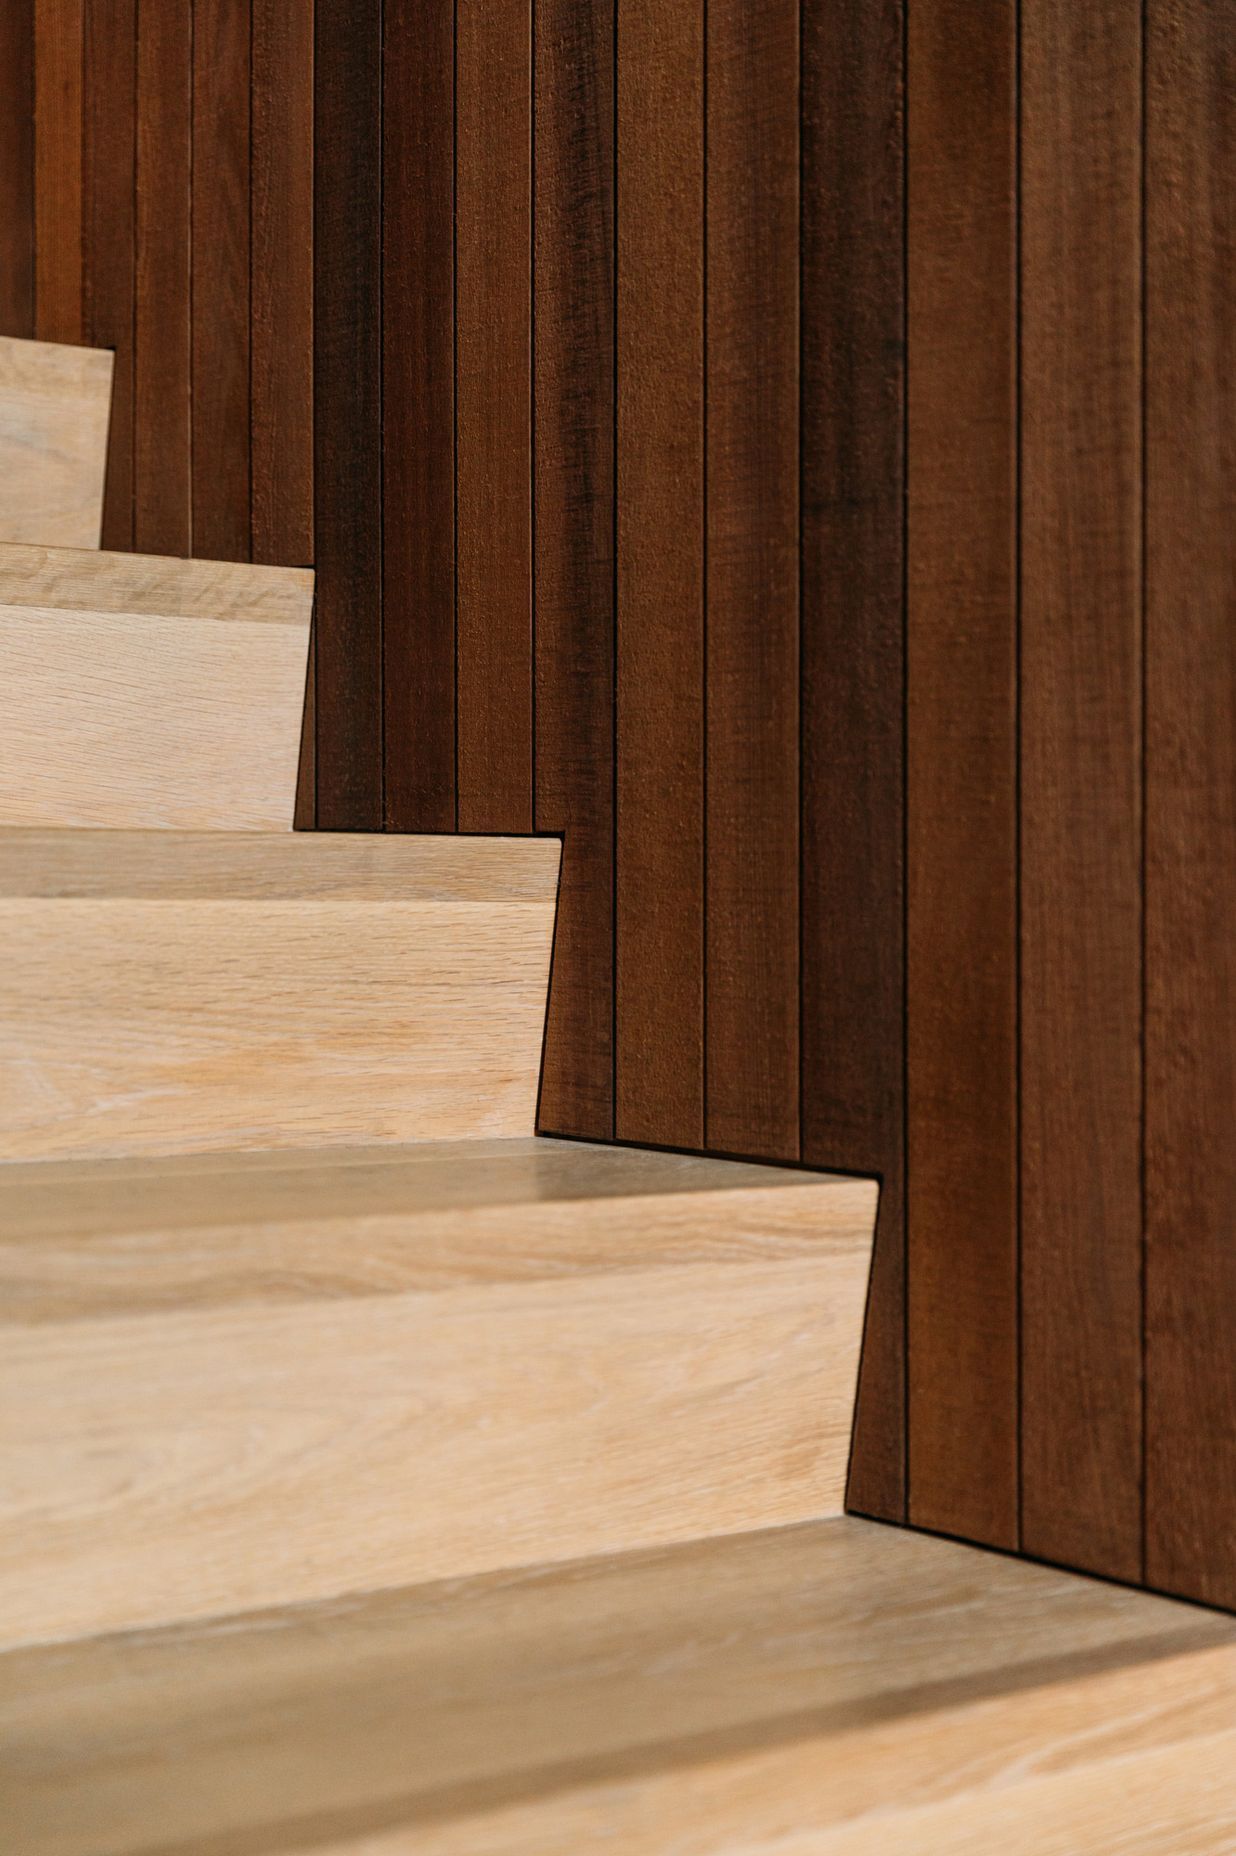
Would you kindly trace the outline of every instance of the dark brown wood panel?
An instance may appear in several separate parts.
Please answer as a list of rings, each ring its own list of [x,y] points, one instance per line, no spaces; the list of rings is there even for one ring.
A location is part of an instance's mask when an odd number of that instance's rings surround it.
[[[454,426],[454,55],[452,10],[436,0],[404,0],[385,8],[382,202],[382,545],[385,814],[388,829],[403,831],[452,830],[457,825]]]
[[[458,823],[462,830],[528,831],[533,817],[532,497],[531,486],[532,33],[531,0],[458,0],[457,19],[456,238],[456,395],[458,706]]]
[[[812,1164],[877,1173],[883,1182],[850,1490],[850,1503],[865,1513],[900,1520],[905,1504],[904,1213],[903,590],[904,533],[903,18],[902,0],[880,0],[857,15],[846,0],[813,0],[804,7],[802,45],[801,625],[802,1033],[802,1154]]]
[[[250,49],[252,24],[249,0],[193,0],[192,364],[191,429],[193,551],[205,558],[248,560],[251,553],[250,490]]]
[[[994,0],[977,15],[966,0],[947,0],[909,13],[908,380],[907,802],[913,826],[908,848],[908,1062],[909,1519],[921,1525],[1011,1548],[1018,1544],[1017,703],[1017,4]]]
[[[314,476],[316,563],[317,823],[322,829],[380,829],[383,823],[381,182],[382,166],[382,0],[316,0],[314,174]]]
[[[134,499],[134,545],[139,551],[184,556],[192,552],[191,469],[191,137],[193,20],[191,0],[137,0],[137,122]]]
[[[134,349],[136,298],[136,118],[137,0],[87,0],[85,20],[83,217],[84,339],[89,345],[112,348],[115,353],[102,537],[105,548],[127,550],[134,545]]]
[[[614,1131],[613,1079],[615,404],[614,179],[614,0],[534,0],[534,259],[536,291],[534,346],[534,573],[536,641],[535,822],[539,830],[564,831],[565,841],[539,1121],[544,1131],[609,1139]]]
[[[9,0],[0,10],[0,334],[28,339],[34,335],[34,47],[33,0]]]
[[[1236,1608],[1236,1243],[1236,741],[1236,591],[1231,540],[1236,528],[1236,305],[1233,300],[1233,255],[1236,251],[1236,7],[1231,0],[1149,0],[1147,55],[1147,306],[1146,855],[1147,1576],[1153,1585]]]
[[[251,489],[251,551],[255,561],[306,566],[313,561],[313,13],[309,6],[288,6],[285,0],[252,0],[251,101]]]
[[[738,0],[711,0],[707,12],[707,613],[706,1130],[710,1147],[776,1158],[799,1157],[799,0],[773,0],[755,9]]]
[[[83,0],[34,0],[35,206],[35,330],[41,340],[74,343],[82,341],[82,130]]]
[[[704,12],[702,4],[667,8],[657,0],[630,0],[620,9],[618,47],[618,190],[617,325],[619,505],[617,519],[617,951],[616,1128],[619,1138],[698,1148],[704,1143]]]
[[[1035,1554],[1108,1575],[1136,1579],[1141,1571],[1142,1423],[1141,1398],[1141,654],[1140,9],[1118,0],[1078,8],[1069,0],[1025,0],[1022,9],[1022,298],[1021,929],[1023,1542]]]

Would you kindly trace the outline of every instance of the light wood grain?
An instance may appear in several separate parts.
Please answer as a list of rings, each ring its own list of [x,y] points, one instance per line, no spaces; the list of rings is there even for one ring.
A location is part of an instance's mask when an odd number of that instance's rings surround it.
[[[533,1133],[559,849],[556,841],[460,841],[447,851],[410,839],[245,838],[243,834],[0,832],[0,1160]],[[523,871],[489,884],[483,874],[497,865]]]
[[[15,1641],[117,1629],[840,1513],[877,1194],[872,1182],[525,1141],[508,1157],[494,1144],[448,1143],[425,1155],[272,1163],[236,1176],[153,1162],[153,1170],[19,1167],[1,1173],[3,1343],[0,1349],[0,1469],[7,1525],[0,1551],[0,1640]]]
[[[0,337],[0,540],[88,549],[100,546],[114,357],[111,351]]]
[[[34,548],[0,549],[0,823],[11,825],[261,828],[291,828],[300,743],[313,580],[311,573],[230,563],[201,563]]]
[[[567,1856],[605,1847],[634,1856],[753,1856],[758,1852],[983,1852],[1222,1852],[1234,1826],[1230,1760],[1236,1747],[1236,1625],[1174,1604],[944,1542],[842,1519],[552,1569],[535,1569],[208,1625],[14,1653],[0,1660],[0,1762],[15,1856],[98,1856],[176,1847],[185,1856],[272,1856],[299,1850],[428,1856]]]

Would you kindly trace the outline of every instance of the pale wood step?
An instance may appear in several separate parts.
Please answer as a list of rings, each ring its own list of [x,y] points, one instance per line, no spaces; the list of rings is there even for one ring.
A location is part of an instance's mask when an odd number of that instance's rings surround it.
[[[528,1139],[372,1151],[195,1160],[0,1167],[0,1642],[148,1624],[837,1513],[842,1505],[876,1196],[873,1183],[673,1155]]]
[[[0,1160],[533,1133],[560,848],[558,840],[36,830],[0,832]]]
[[[13,1653],[0,1660],[0,1770],[9,1856],[135,1856],[173,1849],[183,1856],[576,1856],[599,1849],[644,1856],[1079,1856],[1091,1852],[1217,1856],[1236,1840],[1236,1621],[947,1542],[844,1519],[611,1559],[447,1583],[226,1622]]]
[[[112,351],[0,337],[0,540],[76,548],[97,548],[100,542],[114,357]]]
[[[291,829],[295,796],[314,577],[306,570],[39,547],[0,546],[0,825],[162,828]]]

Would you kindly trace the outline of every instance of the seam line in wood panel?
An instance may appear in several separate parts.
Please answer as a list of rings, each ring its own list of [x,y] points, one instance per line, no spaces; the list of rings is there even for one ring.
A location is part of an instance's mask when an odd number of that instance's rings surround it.
[[[386,516],[386,435],[385,431],[386,333],[385,255],[386,251],[386,176],[387,148],[385,122],[387,30],[387,4],[381,0],[378,36],[377,106],[378,251],[377,420],[380,447],[377,534],[378,698],[378,829],[384,832],[390,828],[387,794],[386,645],[386,559],[385,538]]]
[[[1023,1283],[1022,1052],[1022,479],[1022,0],[1015,0],[1013,19],[1015,37],[1013,62],[1014,112],[1013,309],[1014,379],[1013,388],[1013,526],[1014,581],[1013,604],[1014,656],[1013,722],[1014,862],[1014,1059],[1016,1080],[1013,1108],[1013,1151],[1016,1183],[1014,1201],[1016,1364],[1014,1436],[1017,1450],[1015,1527],[1018,1550],[1024,1546],[1024,1501],[1023,1394],[1024,1370]]]
[[[460,814],[459,691],[460,679],[459,582],[459,288],[458,191],[459,187],[458,128],[458,0],[452,0],[452,213],[452,498],[452,605],[454,674],[453,681],[453,811],[455,832],[459,832]]]
[[[613,0],[611,36],[611,152],[613,196],[611,282],[612,300],[611,323],[611,687],[611,938],[610,961],[611,1035],[611,1085],[609,1109],[609,1140],[615,1139],[617,1129],[618,1073],[618,808],[619,800],[618,735],[619,603],[618,570],[619,474],[619,371],[618,288],[620,190],[618,150],[618,45],[620,0]]]
[[[797,783],[798,844],[797,849],[798,1009],[797,1014],[798,1036],[798,1159],[803,1158],[805,1047],[804,998],[805,945],[804,796],[805,685],[804,562],[804,468],[805,394],[803,298],[804,294],[804,270],[805,188],[803,184],[804,150],[804,94],[803,73],[804,7],[799,3],[797,21],[799,83],[797,122],[798,146],[798,302],[797,325],[798,420],[797,449],[797,707],[798,729]],[[848,1487],[849,1465],[847,1461],[846,1483]]]
[[[900,1080],[901,1214],[898,1241],[901,1247],[901,1386],[902,1454],[900,1502],[902,1524],[909,1523],[911,1468],[910,1414],[909,1171],[909,969],[910,962],[909,791],[910,692],[909,687],[909,588],[910,490],[909,475],[910,412],[909,247],[910,217],[909,129],[909,0],[901,0],[901,204],[902,226],[901,269],[901,549],[901,669],[902,680],[900,881],[901,891],[901,1053]]]
[[[1148,495],[1147,412],[1148,367],[1148,249],[1147,240],[1148,108],[1148,0],[1142,0],[1140,16],[1141,34],[1139,276],[1140,291],[1139,320],[1140,373],[1139,470],[1140,744],[1140,1044],[1140,1114],[1139,1175],[1141,1228],[1140,1259],[1141,1389],[1141,1502],[1140,1573],[1143,1586],[1148,1576],[1148,1396],[1147,1304],[1148,1282],[1147,1165],[1148,1094],[1147,1089],[1147,885],[1148,863],[1147,812],[1148,782],[1148,590],[1147,579],[1148,545],[1147,509]]]
[[[701,1132],[703,1148],[709,1147],[709,802],[709,532],[709,424],[710,400],[709,335],[709,126],[710,34],[709,0],[702,0],[701,89],[702,110],[701,243],[701,412],[702,417],[701,496],[702,505],[701,574],[702,620],[701,632],[701,976]]]
[[[528,76],[528,272],[529,314],[527,356],[527,381],[529,424],[528,476],[529,552],[528,560],[530,719],[529,752],[529,815],[533,831],[536,827],[536,751],[538,716],[536,569],[537,557],[537,511],[536,484],[537,430],[536,354],[537,305],[536,234],[537,166],[536,122],[537,0],[526,0],[529,41]],[[540,1118],[540,1097],[538,1093],[537,1126]],[[545,1057],[542,1053],[542,1082]]]
[[[187,281],[188,303],[187,416],[187,447],[188,451],[186,531],[188,543],[187,554],[191,558],[194,553],[195,416],[196,408],[194,355],[196,314],[195,303],[196,271],[194,195],[196,174],[196,146],[195,123],[197,103],[196,87],[196,5],[191,1],[189,12],[188,95],[188,120]]]

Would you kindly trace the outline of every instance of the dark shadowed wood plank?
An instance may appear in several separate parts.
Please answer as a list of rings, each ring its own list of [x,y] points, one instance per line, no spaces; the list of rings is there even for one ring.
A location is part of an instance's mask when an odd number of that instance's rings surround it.
[[[536,0],[534,82],[535,445],[536,827],[566,832],[540,1111],[544,1131],[604,1138],[613,1135],[613,960],[614,344],[614,0]]]
[[[137,95],[137,263],[135,345],[134,544],[142,552],[188,555],[192,552],[191,493],[191,267],[190,232],[192,44],[192,0],[138,0]]]
[[[136,221],[135,212],[137,0],[87,0],[85,23],[83,220],[84,338],[90,345],[113,348],[115,357],[101,544],[112,551],[132,549],[134,529],[134,344],[136,260]]]
[[[1015,0],[994,0],[978,14],[963,0],[910,9],[908,49],[909,509],[908,550],[908,1072],[909,1516],[917,1524],[1008,1548],[1018,1541],[1017,856],[1016,780],[1017,564],[1016,256],[1017,12]]]
[[[453,117],[454,55],[452,9],[435,0],[403,0],[386,8],[383,128],[383,647],[386,825],[400,831],[452,830],[456,824],[456,661],[454,536]]]
[[[1236,529],[1236,197],[1236,7],[1231,0],[1149,0],[1147,54],[1147,728],[1146,851],[1147,1577],[1152,1584],[1213,1604],[1236,1607],[1236,1137],[1236,586],[1232,571],[1232,537]]]
[[[314,483],[316,548],[317,824],[324,829],[381,829],[382,820],[381,387],[381,0],[317,0],[315,50]]]
[[[34,332],[34,0],[8,0],[0,9],[0,334],[29,339]]]
[[[285,0],[252,0],[251,341],[251,542],[254,561],[305,566],[313,560],[313,18],[309,6],[288,6]]]
[[[1023,1541],[1037,1555],[1118,1577],[1138,1578],[1141,1570],[1140,11],[1123,0],[1028,0],[1022,9],[1022,1292],[1023,1292]]]
[[[35,327],[39,339],[71,343],[82,340],[82,138],[83,0],[34,0],[35,45],[34,50],[35,110],[34,171],[35,193]]]
[[[617,1020],[616,1127],[619,1137],[698,1148],[704,1141],[703,852],[704,431],[703,426],[704,7],[696,0],[668,9],[657,0],[631,0],[620,9],[618,52],[618,314],[617,753]]]
[[[737,0],[710,0],[707,25],[707,409],[707,1139],[715,1149],[772,1157],[796,1158],[799,1151],[799,606],[798,253],[799,227],[799,0],[776,0],[754,9]]]
[[[456,206],[457,250],[458,820],[461,830],[527,831],[533,813],[532,690],[531,314],[531,0],[458,0]]]
[[[193,73],[192,451],[193,547],[202,558],[246,560],[250,557],[250,0],[194,0]]]
[[[903,658],[904,382],[902,15],[900,0],[882,0],[857,12],[843,0],[813,0],[803,16],[802,481],[802,706],[803,1157],[811,1162],[879,1173],[883,1181],[849,1501],[863,1512],[900,1519],[905,1501],[904,1228]]]

